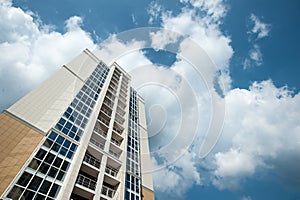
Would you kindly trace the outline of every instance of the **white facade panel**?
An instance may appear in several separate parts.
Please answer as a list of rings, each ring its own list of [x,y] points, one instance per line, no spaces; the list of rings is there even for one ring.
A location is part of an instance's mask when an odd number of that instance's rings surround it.
[[[81,79],[85,81],[96,67],[99,64],[100,60],[96,57],[88,50],[84,50],[81,54],[74,59],[72,61],[65,65],[67,68],[75,74]]]
[[[63,113],[84,83],[66,69],[63,67],[51,77],[44,82],[38,87],[32,91],[9,108],[8,107],[7,111],[20,118],[25,120],[30,124],[35,127],[41,130],[45,133],[56,123],[59,118]]]
[[[146,117],[145,110],[144,102],[140,97],[138,98],[139,102],[139,119],[140,139],[140,147],[141,163],[142,181],[142,185],[153,191],[153,185],[151,163],[149,148],[148,134],[147,131]]]

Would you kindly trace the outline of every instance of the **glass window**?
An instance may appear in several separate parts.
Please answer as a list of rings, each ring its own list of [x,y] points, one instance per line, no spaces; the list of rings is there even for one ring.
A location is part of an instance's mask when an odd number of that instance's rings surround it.
[[[63,165],[62,165],[61,169],[65,171],[68,169],[69,163],[70,162],[64,161]]]
[[[25,196],[25,199],[33,199],[33,198],[35,194],[34,192],[27,190],[26,190],[23,195],[24,198]]]
[[[46,197],[44,195],[38,194],[35,196],[35,200],[44,200]]]
[[[53,184],[53,185],[49,193],[50,198],[51,197],[55,197],[54,198],[56,197],[58,193],[60,188],[57,184]]]
[[[48,164],[44,163],[42,163],[38,171],[44,174],[47,174],[48,170],[50,166]]]
[[[54,143],[51,149],[57,152],[59,151],[60,145],[56,143]]]
[[[55,178],[56,175],[58,171],[58,169],[54,167],[51,167],[48,173],[49,176]]]
[[[64,147],[69,148],[69,147],[71,143],[69,140],[65,140],[64,144],[63,145]]]
[[[64,140],[65,139],[61,136],[58,136],[57,140],[56,141],[57,143],[62,144]]]
[[[44,146],[48,148],[50,148],[52,146],[53,142],[48,139],[46,139],[45,143],[44,141]]]
[[[53,160],[54,160],[55,156],[49,152],[45,159],[45,163],[46,162],[50,164],[52,164]]]
[[[17,184],[22,186],[26,187],[26,186],[30,180],[32,176],[33,175],[27,172],[24,172],[18,181]]]
[[[60,151],[60,154],[64,156],[66,155],[67,151],[67,149],[63,147],[62,147]]]
[[[70,151],[67,153],[67,158],[71,159],[73,155],[73,153],[74,152]]]
[[[57,135],[56,133],[52,132],[51,132],[48,137],[49,138],[53,140],[55,140],[55,139]]]
[[[53,164],[55,167],[60,168],[60,166],[63,160],[61,158],[57,157],[56,158]]]
[[[7,197],[13,199],[18,199],[21,195],[24,189],[20,187],[16,186],[14,186],[10,192]]]
[[[61,181],[62,181],[62,180],[64,176],[64,172],[62,171],[61,170],[58,174],[57,179]]]
[[[41,149],[40,149],[35,156],[37,158],[41,160],[43,160],[43,159],[45,156],[47,152],[45,150]]]
[[[125,200],[130,200],[129,198],[129,194],[130,195],[128,191],[126,191],[125,196]]]
[[[33,158],[29,165],[27,166],[35,170],[37,170],[41,162],[42,161],[36,160],[38,159]]]
[[[51,184],[52,183],[46,180],[45,179],[42,185],[39,190],[39,192],[44,193],[42,194],[47,194],[48,190],[49,191]]]
[[[29,185],[29,187],[28,188],[33,190],[37,190],[41,184],[42,180],[43,179],[37,176],[35,176]]]
[[[71,148],[69,148],[73,151],[75,151],[77,147],[76,145],[72,143]]]

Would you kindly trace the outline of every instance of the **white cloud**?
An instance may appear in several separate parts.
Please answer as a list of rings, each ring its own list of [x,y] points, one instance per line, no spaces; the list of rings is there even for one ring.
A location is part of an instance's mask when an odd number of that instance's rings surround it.
[[[226,97],[226,102],[227,114],[222,135],[218,145],[215,150],[215,152],[210,159],[215,166],[212,172],[216,177],[212,182],[220,189],[235,189],[241,187],[241,183],[247,178],[253,177],[258,170],[272,170],[279,178],[284,176],[286,185],[300,185],[299,177],[287,172],[292,171],[300,167],[299,163],[294,162],[296,158],[300,156],[300,138],[299,134],[300,128],[300,93],[292,96],[290,91],[286,87],[278,88],[270,81],[264,81],[259,83],[255,82],[248,90],[244,89],[234,89],[229,92]],[[292,163],[294,164],[284,167],[282,162],[287,163]]]
[[[148,23],[151,24],[152,24],[158,20],[161,15],[162,10],[163,12],[163,7],[156,2],[155,3],[154,1],[150,3],[148,7],[147,11],[149,15],[149,18]]]
[[[243,68],[245,69],[255,66],[261,66],[263,62],[263,56],[262,54],[259,46],[255,44],[251,50],[249,52],[248,58],[245,59],[243,64]]]
[[[183,9],[181,13],[176,16],[173,16],[167,12],[163,14],[162,19],[162,24],[163,28],[177,32],[181,33],[181,34],[190,36],[194,41],[200,45],[203,49],[210,57],[215,64],[218,69],[224,69],[228,68],[229,62],[233,54],[233,50],[230,45],[231,39],[223,34],[216,23],[207,23],[207,20],[201,16],[194,10],[187,9]]]
[[[269,24],[263,23],[256,15],[252,14],[251,13],[250,19],[254,24],[253,28],[250,31],[251,34],[253,34],[257,35],[257,39],[260,39],[268,36],[270,31],[271,25]]]
[[[52,25],[44,25],[38,20],[34,20],[34,16],[30,11],[26,12],[19,8],[13,7],[11,1],[1,1],[0,6],[0,35],[0,66],[1,104],[0,110],[7,108],[13,102],[25,94],[39,83],[47,78],[61,66],[67,62],[76,55],[86,48],[93,49],[95,46],[89,34],[81,29],[82,19],[77,16],[73,16],[66,21],[66,32],[62,34],[53,30]]]
[[[240,199],[243,200],[251,200],[253,199],[249,196],[244,196]]]
[[[183,198],[186,191],[193,185],[200,185],[200,175],[195,165],[195,160],[196,156],[189,152],[188,151],[185,155],[180,158],[177,162],[172,165],[165,167],[161,170],[153,172],[154,181],[156,184],[154,188],[160,192],[160,198],[165,199],[170,199],[170,198],[174,199]],[[152,161],[155,168],[159,168],[159,166],[154,158]]]
[[[179,34],[166,30],[162,30],[155,32],[151,32],[150,35],[152,41],[151,47],[155,49],[156,50],[163,49],[167,46],[166,45],[178,42]]]
[[[249,35],[249,41],[252,41],[253,39],[258,40],[268,36],[270,31],[271,25],[269,24],[263,23],[256,15],[252,14],[251,13],[250,19],[253,25],[253,27],[247,32]],[[243,63],[243,69],[247,69],[252,67],[254,66],[258,66],[262,65],[263,61],[263,56],[261,52],[260,48],[258,44],[254,44],[252,48],[249,50],[249,54],[247,58],[246,57]]]
[[[132,40],[128,42],[125,43],[118,39],[116,35],[111,35],[106,41],[102,43],[98,46],[97,47],[93,53],[107,64],[111,63],[124,56],[129,55],[133,52],[142,48],[145,46],[145,42],[141,41]],[[134,54],[140,57],[138,58],[142,58],[143,56],[139,54]],[[126,65],[124,61],[123,63],[127,66],[131,64],[127,63]],[[133,61],[134,59],[130,60]]]
[[[194,8],[198,8],[199,9],[203,12],[205,12],[205,19],[215,23],[218,24],[222,22],[221,20],[226,14],[228,9],[226,4],[221,0],[180,0],[181,3],[187,3],[191,4]]]

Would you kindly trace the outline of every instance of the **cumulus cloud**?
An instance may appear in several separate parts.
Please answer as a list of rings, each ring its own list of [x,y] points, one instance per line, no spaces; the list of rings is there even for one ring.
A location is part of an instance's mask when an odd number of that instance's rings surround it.
[[[56,32],[51,25],[42,24],[39,20],[35,20],[36,17],[30,12],[25,12],[21,9],[13,6],[11,1],[1,1],[0,6],[0,15],[1,19],[0,26],[0,69],[1,105],[0,110],[6,109],[13,102],[25,94],[39,83],[47,78],[61,66],[67,62],[76,55],[86,48],[94,48],[95,46],[89,34],[80,28],[82,20],[79,16],[74,16],[66,20],[66,32],[62,33]]]
[[[162,10],[163,12],[163,7],[156,2],[155,3],[154,1],[150,3],[148,7],[147,11],[149,15],[149,18],[148,23],[151,24],[152,24],[158,20],[161,15]]]
[[[256,43],[251,50],[250,49],[248,57],[244,60],[243,67],[245,69],[252,67],[259,66],[261,66],[263,62],[263,56],[261,52],[260,48]]]
[[[253,177],[258,170],[271,170],[276,174],[278,179],[285,176],[285,185],[299,185],[300,182],[298,177],[289,172],[300,168],[299,162],[295,163],[295,158],[300,158],[300,139],[299,135],[300,125],[300,93],[294,94],[286,87],[276,88],[271,81],[255,82],[248,90],[244,89],[234,89],[229,92],[226,97],[226,102],[227,114],[222,135],[216,150],[211,159],[214,164],[213,174],[217,178],[213,178],[213,184],[220,189],[238,189],[245,178]],[[294,164],[287,167],[284,163],[292,162]]]
[[[268,36],[270,31],[271,25],[263,22],[255,15],[252,13],[250,16],[250,20],[252,21],[253,25],[252,29],[249,32],[249,34],[253,34],[256,35],[257,39],[261,39]]]
[[[256,43],[257,40],[267,37],[269,34],[271,25],[269,24],[263,23],[257,16],[252,13],[250,17],[252,23],[250,24],[254,26],[247,32],[249,35],[249,42],[253,43],[253,39]],[[263,57],[262,53],[258,44],[254,44],[252,48],[249,51],[247,58],[245,58],[243,65],[243,69],[246,69],[257,66],[261,66],[263,63]]]
[[[194,184],[199,185],[200,183],[200,175],[195,164],[196,163],[194,159],[198,157],[192,154],[194,153],[188,152],[183,156],[176,162],[172,165],[166,167],[161,170],[153,172],[154,183],[156,183],[155,188],[158,192],[159,197],[163,199],[184,199],[185,192]],[[159,165],[155,159],[152,159],[154,167],[158,168]]]
[[[195,9],[196,8],[200,9],[200,11],[205,13],[204,18],[209,22],[213,22],[219,24],[223,21],[219,20],[222,19],[226,14],[228,10],[227,5],[221,0],[180,0],[181,3],[187,4],[187,3],[192,5]]]
[[[229,62],[233,54],[233,50],[230,45],[231,39],[227,36],[222,33],[216,23],[209,23],[199,15],[197,14],[196,10],[187,9],[183,9],[182,12],[175,16],[169,13],[164,13],[162,17],[162,24],[163,28],[177,32],[181,33],[181,34],[190,36],[194,40],[203,48],[210,57],[215,64],[218,69],[223,69],[228,68]]]

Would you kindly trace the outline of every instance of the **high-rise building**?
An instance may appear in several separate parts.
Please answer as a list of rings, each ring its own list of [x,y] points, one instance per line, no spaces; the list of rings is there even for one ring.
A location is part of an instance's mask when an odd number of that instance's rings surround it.
[[[70,199],[101,199],[149,200],[154,199],[152,176],[149,169],[150,161],[144,103],[142,99],[130,85],[131,77],[116,62],[108,66],[87,49],[69,63],[61,67],[57,72],[31,92],[11,106],[0,115],[0,199],[44,199],[48,200],[59,199],[65,200]]]

